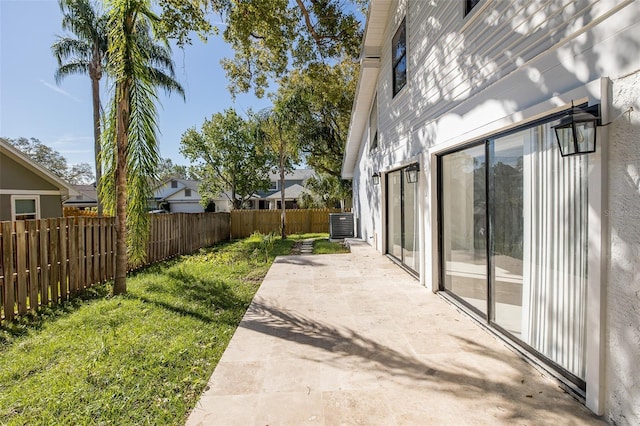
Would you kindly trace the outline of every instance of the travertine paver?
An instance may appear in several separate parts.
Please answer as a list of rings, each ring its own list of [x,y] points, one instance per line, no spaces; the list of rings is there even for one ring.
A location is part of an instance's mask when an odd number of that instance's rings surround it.
[[[542,424],[565,425],[596,424],[600,421],[582,405],[560,389],[556,382],[544,376],[450,304],[420,285],[404,271],[364,243],[353,241],[351,254],[308,256],[287,256],[276,259],[210,380],[207,389],[187,421],[187,425],[427,425]]]

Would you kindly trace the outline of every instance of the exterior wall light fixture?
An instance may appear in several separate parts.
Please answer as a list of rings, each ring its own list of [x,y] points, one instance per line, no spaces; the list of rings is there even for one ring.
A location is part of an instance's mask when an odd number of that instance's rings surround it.
[[[405,169],[406,178],[408,183],[415,183],[418,181],[420,168],[418,163],[416,163],[409,166]]]
[[[578,108],[574,107],[572,102],[572,107],[568,114],[562,117],[558,125],[553,126],[561,153],[562,157],[591,153],[596,152],[596,126],[600,126],[600,118],[598,115],[599,105],[586,109]]]
[[[374,185],[378,185],[380,182],[380,174],[378,172],[374,172],[374,174],[372,176],[372,181]]]

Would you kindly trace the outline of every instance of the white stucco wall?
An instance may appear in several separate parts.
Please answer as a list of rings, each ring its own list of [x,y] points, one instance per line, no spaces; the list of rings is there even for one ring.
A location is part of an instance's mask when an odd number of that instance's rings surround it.
[[[613,104],[612,119],[618,117],[610,127],[609,160],[609,208],[607,212],[611,237],[609,276],[607,288],[607,396],[607,418],[616,425],[640,425],[640,69],[632,74],[613,81]],[[623,114],[631,106],[635,111]]]

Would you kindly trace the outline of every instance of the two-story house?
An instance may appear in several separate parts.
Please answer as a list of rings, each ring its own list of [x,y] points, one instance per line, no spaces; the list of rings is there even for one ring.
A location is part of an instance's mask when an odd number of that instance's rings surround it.
[[[206,210],[201,204],[201,197],[198,191],[199,182],[191,180],[176,178],[171,178],[157,186],[154,191],[154,198],[150,203],[150,209],[162,210],[173,213],[201,213]]]
[[[425,286],[442,295],[518,351],[556,377],[594,412],[620,424],[640,424],[640,177],[640,2],[629,0],[465,0],[433,1],[371,0],[361,52],[361,66],[342,171],[343,177],[353,180],[353,203],[358,235],[404,267]],[[442,326],[434,316],[434,324],[415,324],[420,327]]]

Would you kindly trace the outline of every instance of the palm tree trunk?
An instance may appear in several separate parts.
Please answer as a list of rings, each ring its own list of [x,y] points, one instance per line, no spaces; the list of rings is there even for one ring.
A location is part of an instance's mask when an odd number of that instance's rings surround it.
[[[101,191],[101,185],[102,167],[100,158],[101,148],[101,131],[100,108],[99,79],[92,78],[92,90],[94,133],[94,146],[95,168],[95,172],[97,196],[97,210],[98,216],[103,216],[103,209]]]
[[[116,143],[117,157],[117,161],[115,173],[116,187],[116,251],[115,280],[113,290],[114,295],[126,293],[127,253],[127,235],[126,222],[127,200],[127,169],[126,152],[128,141],[129,107],[129,94],[128,85],[125,81],[120,89],[121,93],[117,94],[118,98],[118,103],[116,116],[117,124]]]

